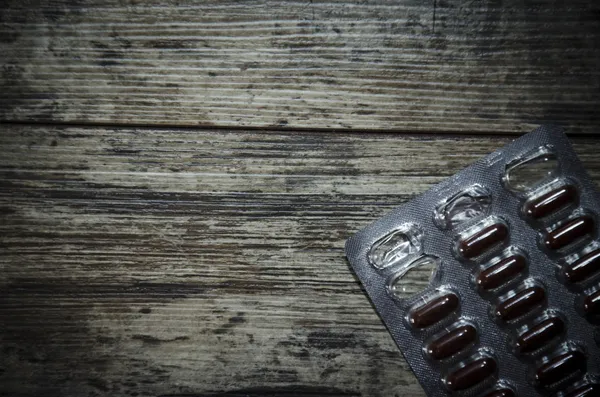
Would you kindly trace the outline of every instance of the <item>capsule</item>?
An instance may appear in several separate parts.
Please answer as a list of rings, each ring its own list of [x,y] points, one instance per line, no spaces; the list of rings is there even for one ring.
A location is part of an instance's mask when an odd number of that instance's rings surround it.
[[[501,389],[497,389],[489,393],[482,396],[483,397],[516,397],[516,395],[513,390],[507,388],[503,388]]]
[[[454,293],[449,293],[442,296],[438,297],[414,310],[409,317],[409,321],[412,326],[419,329],[428,327],[440,321],[448,316],[458,308],[459,304],[459,299]]]
[[[502,223],[496,223],[482,229],[478,232],[470,236],[459,241],[458,246],[458,252],[463,258],[472,259],[477,257],[485,253],[494,247],[506,241],[509,235],[508,227]]]
[[[543,347],[562,335],[565,329],[565,324],[559,317],[551,317],[537,324],[519,336],[515,343],[518,352],[524,354],[533,352]]]
[[[594,219],[589,215],[585,215],[571,220],[565,224],[548,233],[544,240],[545,247],[550,250],[558,250],[567,246],[583,238],[591,236],[594,233],[595,225]]]
[[[586,315],[595,316],[600,314],[600,290],[599,290],[587,296],[584,300],[583,308]]]
[[[594,397],[600,395],[600,385],[596,384],[586,384],[564,395],[564,397]]]
[[[448,375],[445,382],[448,389],[454,392],[464,390],[472,387],[482,382],[491,376],[495,374],[497,367],[496,361],[490,357],[484,357],[469,363],[463,367],[456,370]]]
[[[449,357],[463,350],[476,341],[477,337],[477,330],[471,325],[463,325],[451,331],[430,343],[427,348],[427,352],[432,359],[441,360]]]
[[[600,272],[600,249],[591,252],[580,258],[567,268],[565,269],[564,274],[566,281],[570,283],[576,283],[584,281],[592,277],[597,273]]]
[[[526,259],[520,255],[512,255],[485,269],[480,272],[476,279],[476,283],[482,290],[486,291],[494,289],[508,282],[516,277],[524,271],[527,265]]]
[[[553,190],[539,197],[526,202],[523,208],[523,212],[532,219],[541,219],[559,211],[577,202],[578,200],[578,196],[577,189],[572,185],[566,185]]]
[[[538,368],[535,374],[535,379],[538,384],[543,387],[547,387],[564,379],[578,372],[586,372],[586,357],[581,351],[569,351],[553,358],[548,362]]]
[[[507,299],[496,306],[496,315],[506,322],[513,320],[524,315],[532,310],[537,306],[542,304],[545,300],[546,295],[544,289],[538,286],[532,286],[521,291],[512,297]]]

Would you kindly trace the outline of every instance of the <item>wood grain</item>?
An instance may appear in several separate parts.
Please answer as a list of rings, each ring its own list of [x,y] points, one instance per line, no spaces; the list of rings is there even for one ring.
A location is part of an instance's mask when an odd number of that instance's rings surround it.
[[[457,131],[517,133],[528,131],[541,122],[557,122],[578,133],[597,133],[600,122],[597,110],[600,104],[600,3],[586,0],[473,0],[281,1],[253,1],[215,0],[192,3],[170,0],[105,0],[35,1],[5,0],[0,15],[0,120],[150,125],[279,127],[413,131]]]
[[[139,128],[120,129],[0,125],[0,348],[0,392],[13,396],[150,396],[163,395],[230,396],[424,396],[420,388],[350,270],[342,252],[345,239],[377,217],[509,141],[507,137],[475,137],[342,133],[336,134],[280,132]],[[596,181],[600,180],[599,140],[577,138],[574,145]]]

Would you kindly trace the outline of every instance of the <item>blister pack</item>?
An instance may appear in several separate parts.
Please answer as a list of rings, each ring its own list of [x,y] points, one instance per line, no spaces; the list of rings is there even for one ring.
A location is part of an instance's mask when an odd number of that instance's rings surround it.
[[[544,126],[516,140],[446,180],[357,233],[346,242],[346,256],[384,322],[429,397],[501,397],[542,395],[565,397],[600,396],[600,326],[600,242],[599,238],[600,194],[578,159],[567,138],[559,127]]]

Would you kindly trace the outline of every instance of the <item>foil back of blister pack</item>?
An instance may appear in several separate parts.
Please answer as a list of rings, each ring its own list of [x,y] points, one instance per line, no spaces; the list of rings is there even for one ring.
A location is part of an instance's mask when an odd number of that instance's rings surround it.
[[[600,194],[578,159],[567,138],[559,127],[543,126],[482,159],[390,213],[351,237],[346,244],[346,256],[388,329],[428,396],[490,396],[499,397],[544,395],[571,396],[599,395],[598,382],[600,359],[598,352],[600,308],[600,244],[599,240]],[[415,271],[421,277],[406,277]]]

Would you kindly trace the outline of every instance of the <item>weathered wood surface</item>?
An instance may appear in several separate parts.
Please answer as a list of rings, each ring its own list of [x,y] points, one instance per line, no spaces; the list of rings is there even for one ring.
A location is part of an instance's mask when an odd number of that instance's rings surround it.
[[[420,388],[350,270],[343,253],[344,239],[390,209],[509,141],[508,137],[472,137],[345,133],[341,134],[175,129],[0,126],[0,393],[12,396],[149,396],[179,394],[206,396],[310,395],[317,396],[424,396]],[[600,140],[577,137],[574,145],[596,181],[600,181]]]
[[[48,121],[150,125],[340,128],[410,131],[433,131],[524,132],[542,121],[560,123],[579,133],[598,131],[600,98],[600,2],[585,0],[404,0],[350,1],[346,0],[254,1],[217,0],[186,3],[173,0],[101,0],[39,1],[3,0],[0,12],[0,119],[16,121]]]

